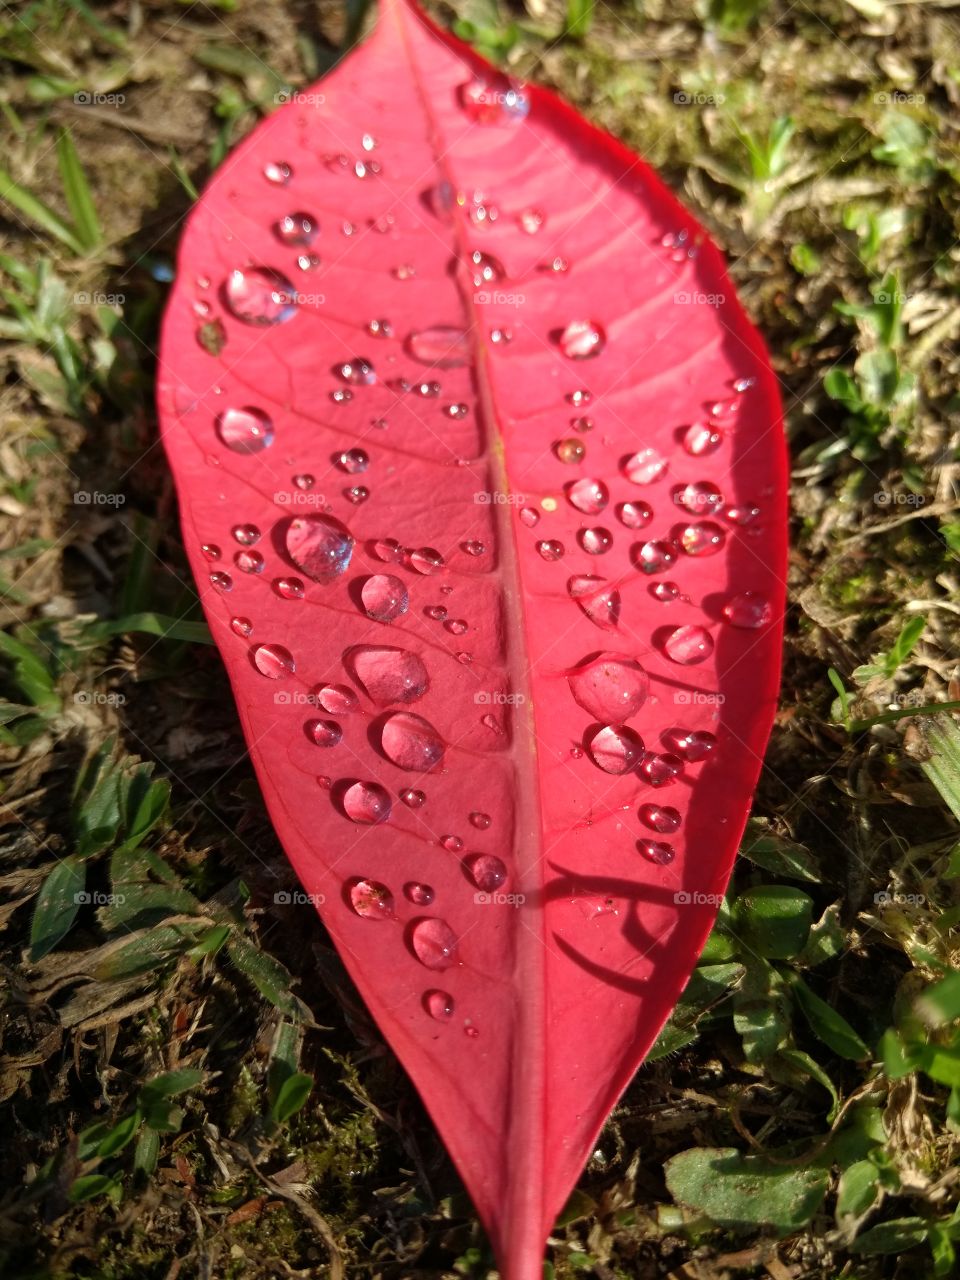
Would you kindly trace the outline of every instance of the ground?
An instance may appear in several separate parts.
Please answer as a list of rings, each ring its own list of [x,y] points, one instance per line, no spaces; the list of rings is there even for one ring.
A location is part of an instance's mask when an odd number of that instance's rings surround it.
[[[0,608],[3,615],[0,846],[3,1041],[0,1056],[0,1271],[12,1277],[256,1280],[266,1276],[489,1277],[494,1263],[456,1177],[417,1098],[349,984],[310,906],[272,917],[263,870],[284,866],[243,749],[225,678],[200,622],[156,430],[152,393],[158,320],[183,218],[210,171],[285,91],[321,74],[364,18],[358,6],[288,0],[35,1],[2,6],[4,144],[0,186],[3,414],[0,441]],[[527,0],[527,7],[464,2],[434,12],[515,74],[550,84],[653,163],[726,249],[743,302],[766,336],[782,386],[794,468],[790,606],[781,710],[727,907],[675,1018],[610,1120],[550,1245],[555,1277],[888,1277],[956,1274],[960,1052],[956,922],[960,913],[960,735],[943,703],[957,704],[958,442],[960,24],[950,3],[823,0],[715,0],[616,4]]]

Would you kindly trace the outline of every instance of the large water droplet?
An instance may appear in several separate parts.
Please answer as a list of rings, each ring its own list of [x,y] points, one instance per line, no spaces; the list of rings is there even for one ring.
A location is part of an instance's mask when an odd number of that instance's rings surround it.
[[[432,917],[424,917],[413,924],[410,935],[410,942],[417,959],[427,968],[435,970],[445,970],[456,962],[457,948],[457,938],[448,924],[443,919]]]
[[[410,771],[425,772],[432,770],[442,761],[444,753],[444,743],[438,731],[425,719],[410,712],[397,712],[388,717],[381,728],[381,743],[383,751],[391,761],[399,767]]]
[[[445,566],[445,559],[436,549],[429,547],[420,547],[410,551],[408,557],[410,566],[423,575],[432,575],[440,572]]]
[[[705,515],[713,513],[719,510],[723,503],[723,495],[717,486],[710,482],[691,482],[674,490],[674,501],[693,515]]]
[[[652,829],[662,834],[671,834],[678,830],[681,824],[681,816],[677,808],[655,804],[644,804],[639,811],[639,815],[642,821]]]
[[[367,879],[359,879],[349,883],[348,892],[351,906],[355,913],[363,918],[376,920],[393,919],[395,915],[394,898],[388,887],[379,882]]]
[[[303,582],[297,577],[283,577],[274,580],[273,586],[278,596],[288,600],[301,600],[304,596],[305,590]]]
[[[316,237],[319,231],[319,225],[312,215],[301,212],[295,212],[283,216],[275,225],[275,233],[280,241],[285,244],[295,246],[309,246]]]
[[[404,885],[404,893],[410,902],[420,906],[430,906],[435,899],[435,891],[431,885],[412,880]]]
[[[643,741],[635,732],[620,725],[608,724],[595,731],[586,741],[587,750],[595,764],[606,773],[617,775],[624,774],[636,767],[643,754]]]
[[[477,854],[469,856],[466,860],[466,867],[476,887],[483,892],[491,893],[497,890],[506,881],[508,873],[506,865],[498,856],[487,854]]]
[[[640,840],[637,845],[638,851],[649,861],[657,865],[668,865],[674,860],[675,854],[673,847],[669,843],[650,840]]]
[[[691,623],[674,629],[666,638],[662,647],[671,660],[681,665],[694,665],[702,662],[709,658],[713,651],[714,645],[711,635],[705,628]]]
[[[231,619],[230,626],[234,634],[242,638],[246,638],[252,633],[253,625],[250,619],[238,616]]]
[[[263,675],[273,679],[281,679],[294,672],[296,668],[295,660],[289,650],[278,644],[265,644],[257,647],[253,652],[253,661],[258,671]]]
[[[264,558],[261,553],[255,550],[244,549],[234,554],[234,563],[242,572],[250,574],[260,574],[263,570],[265,563]]]
[[[244,546],[251,546],[256,544],[262,536],[259,527],[251,523],[247,523],[234,526],[231,531],[232,537],[239,543]]]
[[[407,612],[409,601],[407,588],[401,580],[394,575],[378,574],[372,576],[365,581],[361,590],[361,601],[368,616],[382,622],[390,622]]]
[[[683,772],[683,762],[678,756],[667,753],[660,754],[652,752],[647,752],[644,757],[639,769],[641,775],[651,786],[660,787],[671,785]]]
[[[455,1008],[454,998],[446,992],[435,988],[424,993],[422,1000],[425,1011],[435,1020],[441,1022],[448,1022],[453,1016]]]
[[[359,781],[352,784],[344,793],[342,802],[345,813],[354,822],[365,825],[378,824],[386,821],[390,815],[392,804],[389,794],[386,789],[374,782]]]
[[[209,581],[214,588],[222,593],[226,593],[232,590],[233,582],[229,574],[221,571],[215,571],[209,575]]]
[[[399,563],[404,558],[404,552],[402,547],[396,539],[389,538],[379,540],[374,543],[373,550],[375,557],[385,563]]]
[[[399,647],[359,646],[349,651],[347,660],[356,678],[371,699],[381,705],[413,702],[423,696],[429,686],[429,678],[426,668],[418,655]]]
[[[771,620],[773,615],[770,603],[764,596],[753,592],[743,592],[731,596],[724,605],[722,610],[724,618],[735,627],[746,629],[756,629],[767,625]]]
[[[608,529],[601,527],[592,527],[579,531],[578,540],[583,550],[590,555],[599,555],[607,553],[613,545],[613,537]]]
[[[602,481],[585,477],[568,484],[565,489],[568,500],[577,510],[585,514],[597,514],[604,510],[609,500],[609,492],[606,485]]]
[[[698,422],[689,426],[682,436],[682,446],[687,453],[696,457],[706,456],[713,453],[720,448],[723,442],[723,433],[712,423]]]
[[[586,447],[582,441],[572,438],[564,438],[554,443],[554,452],[559,461],[568,465],[576,465],[583,461],[586,454]]]
[[[567,678],[574,700],[595,719],[606,725],[619,725],[635,715],[646,699],[649,686],[647,674],[639,662],[628,656],[610,652],[605,652],[573,670]]]
[[[563,543],[557,540],[543,540],[536,543],[536,548],[541,557],[548,562],[554,562],[562,558],[564,554],[564,548]]]
[[[653,574],[660,573],[664,571],[675,563],[678,555],[678,549],[676,544],[662,540],[652,540],[632,548],[632,557],[636,567],[646,574]]]
[[[558,343],[563,354],[570,359],[581,360],[598,356],[604,349],[606,342],[606,336],[603,326],[592,320],[574,320],[567,324],[559,336]]]
[[[337,746],[342,738],[342,728],[334,720],[316,720],[308,723],[307,731],[312,741],[318,746],[325,748]]]
[[[721,550],[726,538],[726,534],[722,527],[711,521],[698,521],[685,526],[680,534],[680,544],[685,553],[692,556],[706,556],[715,554]]]
[[[345,572],[350,563],[354,546],[354,539],[346,527],[333,516],[311,514],[294,518],[288,526],[285,537],[286,550],[293,561],[309,578],[325,584],[331,582]]]
[[[228,408],[217,418],[216,427],[217,433],[223,444],[234,452],[246,455],[258,453],[273,443],[274,431],[272,421],[266,413],[254,407]]]
[[[653,517],[653,511],[649,504],[643,501],[631,501],[618,504],[617,509],[618,520],[626,527],[632,529],[640,529],[650,522]]]
[[[580,575],[569,578],[567,585],[568,593],[578,606],[593,623],[603,630],[613,630],[618,627],[621,605],[621,596],[618,588],[608,586],[603,578],[587,575]]]
[[[664,739],[676,754],[688,763],[698,763],[707,757],[713,750],[717,741],[713,734],[707,731],[688,731],[679,729],[670,731],[664,735]]]
[[[401,801],[410,808],[417,809],[423,806],[426,801],[426,794],[421,790],[406,788],[399,793]]]
[[[263,326],[288,322],[296,313],[296,292],[291,282],[280,273],[270,268],[251,267],[231,271],[222,288],[223,300],[229,311],[238,319],[248,324]]]
[[[624,459],[621,465],[621,469],[626,478],[636,485],[644,486],[655,482],[663,475],[667,467],[667,460],[655,449],[651,447],[646,447]]]
[[[410,356],[424,364],[440,368],[451,368],[466,365],[470,359],[470,344],[468,332],[462,328],[451,326],[435,326],[411,333],[406,340],[405,349]]]

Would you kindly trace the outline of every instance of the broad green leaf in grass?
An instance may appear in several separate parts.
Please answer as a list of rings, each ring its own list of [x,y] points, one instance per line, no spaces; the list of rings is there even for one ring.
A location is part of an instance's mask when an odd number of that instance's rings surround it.
[[[805,944],[811,927],[813,903],[809,895],[789,885],[759,885],[745,891],[735,900],[733,913],[736,929],[747,945],[758,954],[769,959],[788,959],[797,955]]]
[[[775,1164],[758,1156],[745,1156],[730,1148],[698,1148],[683,1152],[667,1161],[664,1168],[668,1188],[677,1202],[730,1230],[747,1232],[762,1227],[782,1237],[804,1226],[822,1204],[829,1181],[828,1170],[820,1168],[799,1168]]]
[[[870,1050],[851,1025],[834,1008],[821,998],[798,976],[794,975],[789,979],[789,985],[799,1008],[814,1034],[829,1048],[842,1057],[855,1061],[862,1061],[870,1057]]]
[[[77,858],[69,857],[62,860],[49,874],[40,888],[33,914],[30,938],[30,958],[34,963],[54,949],[71,928],[84,898],[85,868]]]

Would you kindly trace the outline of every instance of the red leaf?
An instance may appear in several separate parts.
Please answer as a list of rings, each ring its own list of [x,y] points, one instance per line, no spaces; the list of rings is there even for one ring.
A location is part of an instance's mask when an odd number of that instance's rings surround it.
[[[165,444],[178,482],[186,544],[272,819],[306,891],[322,896],[321,914],[356,984],[422,1095],[473,1197],[509,1280],[539,1276],[543,1243],[604,1121],[676,1001],[711,926],[744,823],[775,706],[784,589],[785,469],[776,383],[759,339],[736,302],[719,254],[691,217],[637,158],[542,89],[513,86],[411,7],[392,0],[369,41],[320,83],[264,122],[223,164],[191,217],[165,322],[159,398]]]

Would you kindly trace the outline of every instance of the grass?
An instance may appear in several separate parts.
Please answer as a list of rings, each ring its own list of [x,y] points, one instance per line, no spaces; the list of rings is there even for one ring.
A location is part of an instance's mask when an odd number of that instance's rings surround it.
[[[4,411],[0,431],[0,744],[3,1007],[0,1268],[5,1276],[162,1280],[178,1276],[488,1276],[493,1262],[421,1105],[356,998],[308,903],[285,910],[282,929],[267,904],[294,884],[259,801],[221,668],[208,645],[180,545],[150,402],[157,324],[180,225],[205,177],[287,86],[301,86],[331,65],[363,10],[265,0],[135,6],[32,0],[0,15],[5,142],[0,184],[0,329]],[[957,924],[960,913],[960,745],[956,656],[960,535],[956,504],[960,289],[957,104],[960,99],[960,23],[950,8],[879,0],[747,0],[510,6],[476,0],[437,11],[487,55],[554,86],[657,165],[728,250],[742,298],[767,336],[782,384],[795,467],[792,584],[782,708],[733,887],[700,965],[671,1023],[610,1121],[553,1239],[552,1275],[816,1278],[955,1275],[959,1235],[960,1013]]]

